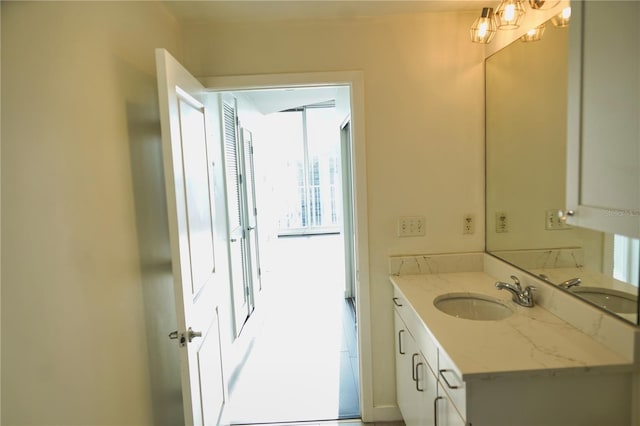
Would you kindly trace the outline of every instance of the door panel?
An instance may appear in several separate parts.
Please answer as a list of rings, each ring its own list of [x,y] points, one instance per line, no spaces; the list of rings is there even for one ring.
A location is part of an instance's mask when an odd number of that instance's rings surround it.
[[[219,334],[219,322],[216,314],[216,319],[211,325],[211,327],[203,338],[202,344],[198,350],[198,365],[201,372],[201,392],[200,394],[203,419],[219,419],[224,401],[224,390],[223,383],[221,349]]]
[[[197,97],[205,96],[202,85],[163,49],[156,49],[156,59],[166,193],[171,252],[171,262],[176,300],[178,330],[172,334],[180,353],[182,392],[186,425],[216,424],[224,401],[224,383],[221,373],[221,360],[219,348],[219,329],[217,325],[217,300],[213,242],[214,231],[213,184],[211,154],[212,148],[207,137],[207,111]]]
[[[179,104],[181,137],[182,143],[182,156],[185,184],[185,190],[191,273],[192,294],[197,294],[214,271],[213,234],[212,197],[212,189],[209,185],[209,172],[208,168],[204,109],[188,102],[184,99],[180,99]]]

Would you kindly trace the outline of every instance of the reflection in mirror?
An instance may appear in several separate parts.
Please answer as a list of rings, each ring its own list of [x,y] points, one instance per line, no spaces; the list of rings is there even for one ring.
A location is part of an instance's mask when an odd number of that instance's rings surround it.
[[[566,225],[558,216],[565,203],[567,84],[568,30],[548,24],[543,39],[535,42],[516,41],[486,60],[486,246],[488,252],[633,323],[638,325],[638,273],[640,269],[639,240]]]

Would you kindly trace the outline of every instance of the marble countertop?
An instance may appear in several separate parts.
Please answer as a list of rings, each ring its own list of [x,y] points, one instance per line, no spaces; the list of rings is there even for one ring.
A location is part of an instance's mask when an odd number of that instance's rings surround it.
[[[561,268],[531,269],[529,272],[539,276],[543,274],[547,276],[548,280],[557,285],[559,283],[576,277],[582,279],[581,288],[589,287],[602,288],[628,293],[629,297],[637,299],[638,293],[638,288],[633,285],[595,271],[584,268],[567,267]],[[616,315],[627,320],[633,324],[637,324],[638,315],[636,312],[632,313],[623,313],[611,311]],[[575,296],[581,297],[578,286],[568,290],[572,292],[578,291]]]
[[[498,290],[495,286],[496,279],[483,272],[462,272],[455,273],[391,276],[389,279],[426,325],[430,333],[453,361],[465,381],[509,375],[552,375],[579,372],[634,372],[634,362],[618,354],[554,315],[540,306],[530,308],[522,307],[511,301],[511,293],[505,290]],[[455,292],[479,293],[499,299],[511,307],[515,313],[508,318],[496,321],[478,321],[462,319],[445,314],[434,307],[433,300],[440,295]]]

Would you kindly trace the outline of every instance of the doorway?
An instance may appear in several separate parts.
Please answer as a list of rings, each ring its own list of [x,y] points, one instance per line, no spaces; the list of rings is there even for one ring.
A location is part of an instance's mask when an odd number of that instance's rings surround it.
[[[354,277],[349,281],[349,271],[354,271],[353,256],[346,256],[345,247],[354,247],[352,223],[346,230],[344,221],[351,223],[353,206],[350,190],[342,196],[343,189],[351,186],[349,166],[346,175],[340,171],[350,159],[344,153],[351,153],[350,137],[345,138],[350,110],[348,87],[226,92],[224,105],[233,104],[237,110],[239,134],[250,133],[253,143],[251,150],[256,204],[260,213],[254,226],[260,229],[259,233],[261,260],[258,266],[262,287],[259,297],[252,296],[252,307],[240,340],[249,341],[229,382],[229,398],[225,412],[226,423],[238,424],[360,418],[359,371],[355,311],[349,301],[355,300]],[[227,189],[238,195],[237,182]],[[257,267],[249,262],[249,269]]]

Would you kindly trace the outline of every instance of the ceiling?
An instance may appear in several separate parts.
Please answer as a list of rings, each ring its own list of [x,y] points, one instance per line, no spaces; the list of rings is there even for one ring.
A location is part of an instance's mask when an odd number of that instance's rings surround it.
[[[202,0],[198,1],[182,0],[163,1],[176,17],[181,20],[206,20],[220,22],[259,21],[269,21],[303,19],[351,18],[358,17],[396,15],[419,13],[454,11],[478,11],[492,1],[474,0],[420,0],[416,1],[394,0],[261,0],[233,0],[229,1],[217,0]]]
[[[419,13],[480,11],[483,6],[490,6],[498,0],[420,0],[414,1],[394,0],[196,0],[164,0],[163,2],[174,16],[180,21],[203,20],[211,22],[262,22],[305,19],[351,18],[414,14]],[[264,90],[244,92],[244,97],[250,100],[261,113],[265,114],[336,98],[338,88],[297,88],[291,89]]]

